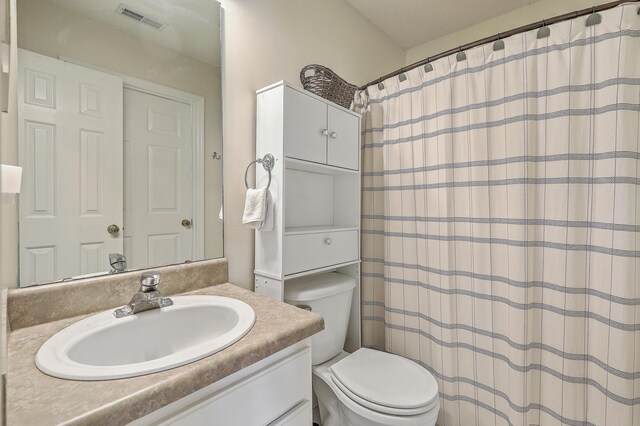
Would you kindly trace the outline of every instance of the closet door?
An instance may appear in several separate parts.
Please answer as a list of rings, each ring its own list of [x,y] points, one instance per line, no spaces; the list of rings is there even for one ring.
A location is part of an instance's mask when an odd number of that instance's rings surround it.
[[[124,185],[124,253],[128,260],[129,268],[147,268],[157,265],[181,263],[193,259],[193,231],[190,224],[182,224],[182,220],[192,220],[193,193],[192,166],[192,115],[190,106],[180,102],[126,88],[124,94],[124,156],[125,162]]]
[[[359,169],[359,119],[358,117],[332,106],[328,106],[328,123],[329,133],[327,155],[327,162],[329,165],[357,170]]]
[[[327,135],[329,131],[327,125],[327,105],[319,100],[290,88],[286,88],[284,104],[285,123],[284,130],[284,148],[285,156],[324,164],[327,159]]]
[[[108,227],[113,224],[122,229],[123,149],[122,144],[123,112],[123,83],[121,78],[24,50],[18,49],[18,125],[19,163],[23,168],[23,184],[20,196],[20,281],[23,286],[80,275],[108,271],[110,267],[108,260],[109,253],[121,253],[123,249],[122,232],[109,232]]]

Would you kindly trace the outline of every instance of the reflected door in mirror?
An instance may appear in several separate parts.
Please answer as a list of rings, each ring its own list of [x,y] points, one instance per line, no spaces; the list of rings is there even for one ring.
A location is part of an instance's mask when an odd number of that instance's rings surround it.
[[[123,167],[122,128],[123,83],[121,78],[20,49],[19,55],[18,113],[19,125],[19,163],[24,169],[24,184],[20,199],[20,278],[22,284],[31,284],[108,270],[108,252],[122,252],[123,246],[122,233],[110,234],[106,229],[111,225],[123,225],[122,207]]]
[[[125,154],[124,252],[131,268],[145,268],[151,266],[178,263],[193,259],[193,231],[191,226],[183,226],[183,221],[192,218],[193,193],[192,158],[192,116],[190,106],[184,103],[125,88],[124,97],[125,131]]]

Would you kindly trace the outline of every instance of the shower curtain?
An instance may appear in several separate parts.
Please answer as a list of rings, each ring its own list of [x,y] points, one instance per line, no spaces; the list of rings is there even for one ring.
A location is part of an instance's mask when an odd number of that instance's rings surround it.
[[[637,3],[601,12],[599,17],[582,17],[518,35],[442,59],[357,93],[353,108],[363,113],[362,278],[363,344],[413,359],[432,372],[438,381],[441,405],[438,425],[640,425],[640,17]]]

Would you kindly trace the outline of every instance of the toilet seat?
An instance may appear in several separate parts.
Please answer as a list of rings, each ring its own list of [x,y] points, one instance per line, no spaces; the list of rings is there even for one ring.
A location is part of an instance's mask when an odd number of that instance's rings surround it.
[[[371,402],[361,398],[350,391],[343,385],[332,375],[331,379],[343,395],[357,404],[361,406],[377,412],[394,416],[413,416],[423,414],[427,412],[437,404],[437,399],[427,406],[410,409],[400,409],[377,404]],[[339,395],[336,395],[342,400]]]
[[[414,362],[402,357],[384,352],[365,348],[361,348],[355,352],[341,359],[330,367],[332,382],[344,395],[359,405],[381,413],[398,416],[408,416],[417,415],[430,411],[438,402],[438,387],[434,377],[425,369]]]

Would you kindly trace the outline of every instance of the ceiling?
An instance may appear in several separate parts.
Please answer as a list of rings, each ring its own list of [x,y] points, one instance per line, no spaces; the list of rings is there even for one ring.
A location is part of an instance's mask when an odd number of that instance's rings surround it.
[[[220,66],[220,6],[217,0],[44,0],[49,3],[92,19],[116,27],[122,31],[129,33],[147,42],[155,43],[181,52],[187,56],[205,63],[216,66]],[[136,11],[141,12],[168,24],[164,29],[158,30],[116,13],[116,10],[121,3]]]
[[[535,0],[348,0],[348,2],[375,25],[383,31],[402,48],[408,49],[437,38],[460,30],[518,8],[535,2]]]

